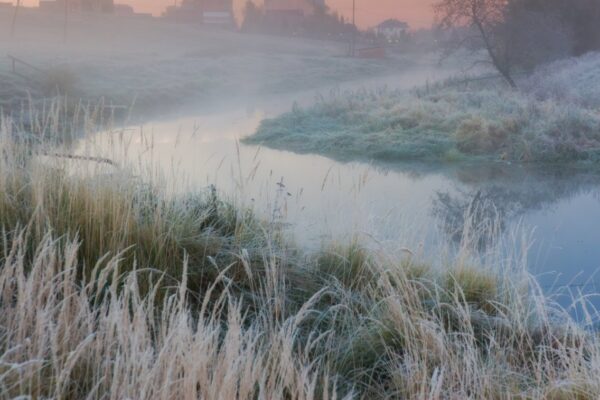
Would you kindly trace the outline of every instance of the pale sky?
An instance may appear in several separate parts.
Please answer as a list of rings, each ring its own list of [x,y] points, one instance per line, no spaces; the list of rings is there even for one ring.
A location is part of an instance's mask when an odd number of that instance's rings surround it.
[[[362,28],[371,27],[388,18],[398,18],[406,21],[414,28],[427,27],[431,25],[433,17],[431,7],[435,0],[356,0],[357,8],[357,24]],[[116,0],[117,4],[131,4],[137,11],[152,13],[158,16],[167,5],[172,5],[176,1],[179,3],[182,0]],[[325,0],[329,7],[348,17],[351,15],[352,5],[352,0]],[[25,0],[23,4],[31,6],[36,6],[39,0]],[[237,8],[241,8],[246,0],[234,0]],[[257,3],[261,0],[256,0]]]

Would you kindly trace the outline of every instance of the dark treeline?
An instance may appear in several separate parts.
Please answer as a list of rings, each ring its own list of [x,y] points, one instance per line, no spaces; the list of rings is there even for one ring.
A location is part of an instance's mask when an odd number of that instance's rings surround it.
[[[519,16],[519,13],[535,13],[544,15],[557,23],[556,29],[562,29],[571,41],[573,55],[581,55],[590,51],[600,50],[600,0],[516,0],[512,5],[511,12]]]
[[[511,86],[517,87],[513,74],[519,71],[529,71],[539,65],[562,58],[581,55],[588,52],[600,50],[600,0],[439,0],[435,7],[442,39],[449,52],[459,49],[471,49],[478,55],[482,49],[487,56],[485,60],[475,60],[490,62]]]

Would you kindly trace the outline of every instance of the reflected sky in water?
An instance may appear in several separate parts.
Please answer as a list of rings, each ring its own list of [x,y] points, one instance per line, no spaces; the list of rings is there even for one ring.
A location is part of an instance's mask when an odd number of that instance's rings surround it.
[[[168,172],[166,179],[178,181],[180,190],[203,188],[214,184],[220,192],[239,204],[253,208],[266,220],[285,227],[298,243],[314,249],[322,245],[323,239],[348,240],[355,236],[389,248],[405,248],[424,255],[439,242],[458,244],[466,212],[475,220],[491,217],[500,223],[495,226],[505,236],[518,229],[533,230],[529,259],[529,269],[538,276],[544,289],[550,292],[567,285],[573,293],[600,291],[600,278],[595,275],[600,266],[600,176],[588,171],[514,166],[504,164],[468,166],[437,167],[400,164],[345,163],[314,155],[302,155],[239,143],[239,139],[252,133],[264,117],[271,115],[252,108],[230,112],[151,123],[144,126],[106,132],[84,142],[78,152],[154,165]]]

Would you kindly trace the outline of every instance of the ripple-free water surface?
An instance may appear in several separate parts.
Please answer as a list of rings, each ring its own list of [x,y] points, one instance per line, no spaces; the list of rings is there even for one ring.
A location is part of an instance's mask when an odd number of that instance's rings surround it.
[[[425,167],[400,163],[382,165],[360,162],[345,163],[314,155],[303,155],[238,143],[239,139],[252,133],[266,114],[258,110],[242,109],[202,116],[151,123],[144,126],[103,133],[97,136],[93,148],[87,141],[81,150],[115,158],[126,157],[131,161],[138,157],[142,164],[149,162],[170,173],[166,178],[185,182],[184,188],[199,188],[214,184],[223,193],[240,204],[252,207],[267,220],[284,224],[297,242],[308,248],[317,248],[329,239],[343,241],[359,235],[363,240],[396,249],[405,248],[425,254],[437,242],[452,243],[458,240],[466,209],[478,207],[481,216],[497,218],[502,233],[508,235],[518,228],[532,231],[532,242],[528,257],[530,271],[537,275],[543,288],[554,293],[567,290],[574,294],[600,292],[600,279],[594,275],[600,266],[600,175],[579,170],[528,167],[503,164],[465,166]],[[599,305],[600,301],[593,299],[592,304]]]

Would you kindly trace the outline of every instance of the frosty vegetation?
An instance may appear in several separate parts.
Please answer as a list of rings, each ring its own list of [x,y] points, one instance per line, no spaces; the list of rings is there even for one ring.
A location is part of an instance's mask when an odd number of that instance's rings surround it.
[[[293,111],[275,119],[264,122],[249,142],[302,152],[317,152],[341,158],[434,161],[496,160],[523,162],[593,162],[598,160],[600,129],[597,76],[600,57],[597,52],[600,48],[599,36],[600,7],[597,2],[586,0],[510,0],[440,0],[435,3],[440,39],[446,56],[460,51],[465,63],[487,64],[499,79],[488,79],[484,76],[463,77],[416,89],[410,94],[399,91],[381,90],[336,94],[305,110],[295,107]]]
[[[540,67],[535,73],[519,82],[523,90],[515,91],[493,79],[452,79],[445,82],[418,88],[409,93],[384,89],[339,93],[320,99],[316,105],[305,109],[297,108],[277,118],[264,121],[249,142],[301,152],[315,152],[342,158],[353,158],[434,161],[496,160],[526,162],[592,162],[600,159],[600,90],[597,85],[600,68],[600,54],[592,53],[583,57],[560,61]]]
[[[474,256],[479,227],[466,222],[458,256],[430,263],[408,253],[397,254],[366,248],[357,242],[324,244],[322,251],[310,254],[295,247],[285,236],[249,212],[223,201],[214,190],[178,197],[169,196],[159,180],[142,181],[134,167],[108,165],[109,175],[100,168],[101,160],[87,160],[73,174],[67,160],[47,155],[61,140],[50,140],[57,131],[26,127],[6,117],[0,123],[0,223],[3,227],[0,263],[0,396],[7,398],[26,396],[53,398],[220,399],[292,398],[297,399],[404,398],[475,398],[592,399],[599,391],[600,341],[586,326],[595,320],[591,310],[587,320],[578,324],[568,313],[543,296],[519,257],[489,258],[489,264]],[[56,128],[65,124],[53,119],[65,114],[40,117]],[[579,302],[587,310],[584,297]]]
[[[427,258],[408,249],[389,251],[354,240],[343,243],[322,242],[321,250],[310,252],[298,247],[284,231],[222,196],[215,186],[175,196],[153,165],[138,165],[137,155],[123,156],[132,163],[121,165],[106,159],[76,158],[68,152],[74,139],[87,143],[82,130],[92,133],[105,126],[116,108],[128,111],[134,102],[143,115],[166,112],[189,102],[210,104],[268,93],[289,92],[396,71],[403,57],[382,61],[340,59],[331,44],[210,31],[198,42],[186,27],[132,20],[127,26],[110,19],[72,19],[70,28],[83,33],[64,46],[56,44],[57,22],[24,10],[19,19],[34,29],[24,35],[16,25],[14,41],[0,38],[1,48],[44,68],[43,74],[18,78],[4,65],[0,73],[0,398],[108,399],[341,399],[368,398],[447,399],[595,399],[600,391],[600,340],[595,327],[599,318],[585,297],[572,299],[583,316],[579,321],[545,295],[527,270],[527,243],[517,242],[513,253],[501,253],[490,244],[484,257],[479,252],[482,236],[494,244],[501,228],[485,214],[482,203],[469,202],[467,214],[453,199],[440,198],[460,217],[451,219],[457,253],[436,253]],[[342,158],[414,159],[427,161],[510,160],[523,162],[594,161],[600,157],[600,101],[597,88],[600,55],[547,64],[519,82],[520,93],[495,80],[451,80],[409,91],[382,90],[338,93],[263,123],[251,141],[298,151],[318,152]]]

